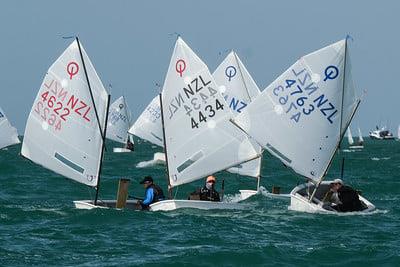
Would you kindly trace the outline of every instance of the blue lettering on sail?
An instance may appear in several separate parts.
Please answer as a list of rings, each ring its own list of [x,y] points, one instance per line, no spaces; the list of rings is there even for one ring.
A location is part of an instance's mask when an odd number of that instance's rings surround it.
[[[293,122],[297,123],[301,121],[303,116],[308,116],[314,113],[315,110],[319,109],[321,113],[327,120],[331,124],[332,124],[338,112],[337,108],[330,101],[313,80],[312,76],[306,68],[297,69],[295,66],[293,69],[289,70],[285,73],[286,78],[282,84],[277,84],[272,90],[272,97],[276,97],[277,102],[284,108],[285,112]],[[334,79],[339,75],[339,71],[337,67],[331,65],[326,68],[324,72],[325,76],[325,81]],[[313,95],[318,95],[319,92],[321,94],[316,97]]]

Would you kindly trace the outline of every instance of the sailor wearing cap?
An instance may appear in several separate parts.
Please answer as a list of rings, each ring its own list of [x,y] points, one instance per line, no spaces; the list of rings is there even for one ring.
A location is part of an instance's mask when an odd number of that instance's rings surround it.
[[[145,197],[143,201],[139,201],[138,204],[140,204],[142,209],[144,210],[148,210],[150,204],[160,201],[165,199],[163,191],[159,186],[153,183],[153,179],[151,176],[147,176],[139,183],[143,185],[146,190],[145,193]]]
[[[216,180],[215,176],[211,175],[206,178],[206,179],[204,187],[200,189],[199,194],[200,200],[209,201],[214,201],[218,202],[220,201],[220,197],[218,192],[215,190],[215,186]]]
[[[366,208],[363,204],[359,199],[358,193],[352,188],[349,186],[345,186],[342,180],[338,178],[332,181],[330,190],[333,192],[333,196],[337,194],[337,205],[333,205],[332,208],[333,208],[339,212],[343,212],[360,211]]]

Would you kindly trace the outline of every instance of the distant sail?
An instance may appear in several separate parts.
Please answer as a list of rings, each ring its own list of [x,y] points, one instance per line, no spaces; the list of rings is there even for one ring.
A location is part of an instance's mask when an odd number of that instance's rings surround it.
[[[126,144],[128,139],[128,132],[130,125],[131,115],[129,109],[123,96],[122,96],[110,105],[108,120],[108,124],[106,137],[119,143]]]
[[[1,149],[8,146],[21,143],[18,137],[17,129],[12,126],[9,122],[4,112],[0,106],[0,149]]]
[[[398,127],[398,139],[400,139],[400,124]]]
[[[48,70],[35,100],[28,118],[21,152],[23,156],[44,167],[71,179],[90,186],[96,186],[101,160],[101,153],[107,113],[108,94],[103,85],[82,45],[81,47],[83,60],[85,64],[93,95],[95,108],[92,101],[77,40],[75,40],[52,65]],[[96,106],[98,117],[98,121],[95,112]]]
[[[164,84],[162,94],[162,104],[164,125],[166,140],[167,163],[169,171],[170,185],[175,186],[193,181],[202,178],[207,175],[217,172],[254,158],[258,155],[251,145],[247,137],[228,120],[233,116],[226,104],[212,76],[204,62],[197,56],[183,40],[179,37],[176,43]]]
[[[346,40],[342,40],[305,56],[300,59],[271,84],[235,119],[236,124],[240,127],[271,153],[300,175],[317,181],[323,178],[340,141],[359,103],[355,96],[355,91],[352,79],[350,59],[348,54]]]
[[[260,90],[242,62],[239,58],[236,53],[232,51],[227,56],[221,64],[216,69],[213,74],[215,81],[219,86],[221,92],[227,104],[234,114],[234,116],[241,113],[248,105],[248,104],[260,94]],[[243,175],[256,177],[260,176],[261,160],[263,158],[259,157],[253,160],[228,169],[226,170],[232,173],[237,173]],[[263,149],[253,140],[251,140],[252,145],[259,155]]]
[[[354,142],[351,132],[350,127],[348,127],[347,134],[348,141],[349,145],[353,145],[354,143]]]
[[[161,114],[159,97],[157,94],[150,103],[129,130],[129,133],[139,137],[161,147],[164,147],[163,140],[163,134],[162,129]]]
[[[362,138],[362,134],[360,128],[358,128],[359,138],[359,143],[363,143],[364,141],[363,136]]]

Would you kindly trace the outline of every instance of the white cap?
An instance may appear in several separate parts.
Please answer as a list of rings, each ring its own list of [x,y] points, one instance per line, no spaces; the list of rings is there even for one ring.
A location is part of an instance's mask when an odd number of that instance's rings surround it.
[[[344,185],[343,181],[341,179],[338,178],[334,179],[331,183],[331,184],[338,183],[342,185]]]

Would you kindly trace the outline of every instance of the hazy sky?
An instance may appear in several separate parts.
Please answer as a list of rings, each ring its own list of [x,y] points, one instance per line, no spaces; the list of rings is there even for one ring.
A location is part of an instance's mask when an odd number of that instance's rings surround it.
[[[360,93],[367,89],[367,93],[353,123],[353,127],[361,126],[364,135],[377,124],[388,124],[394,131],[400,122],[400,87],[397,83],[400,76],[400,30],[400,1],[356,1],[344,0],[326,1],[318,0],[312,1],[198,0],[169,1],[165,0],[119,1],[82,0],[46,1],[10,1],[0,1],[0,104],[10,120],[18,129],[19,133],[23,134],[27,117],[46,71],[72,40],[64,40],[62,36],[78,35],[105,86],[111,83],[113,87],[111,94],[113,100],[124,94],[135,119],[158,92],[155,83],[163,83],[176,37],[171,33],[178,32],[182,37],[213,71],[227,54],[226,49],[235,49],[261,89],[265,88],[301,56],[341,39],[350,34],[354,40],[350,45],[354,80]]]

